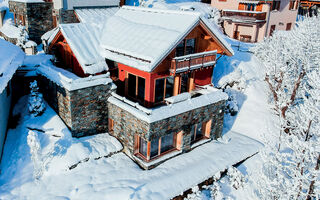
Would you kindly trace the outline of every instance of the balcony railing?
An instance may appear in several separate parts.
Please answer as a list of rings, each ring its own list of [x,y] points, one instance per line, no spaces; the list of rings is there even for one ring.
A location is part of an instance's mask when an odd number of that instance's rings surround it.
[[[180,73],[197,69],[215,64],[217,51],[215,49],[214,51],[210,51],[199,53],[192,54],[184,56],[176,57],[172,59],[170,70],[171,75],[175,75],[176,73]]]
[[[246,22],[244,21],[257,22],[265,22],[266,18],[266,12],[253,11],[237,10],[223,10],[222,13],[222,17],[225,19],[229,19],[233,21],[240,21]]]

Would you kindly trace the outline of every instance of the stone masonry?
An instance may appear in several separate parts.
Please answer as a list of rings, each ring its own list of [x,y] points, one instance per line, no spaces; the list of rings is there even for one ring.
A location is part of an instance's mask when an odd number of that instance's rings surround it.
[[[224,100],[215,103],[174,116],[158,121],[151,123],[146,122],[136,117],[127,111],[109,102],[108,101],[109,118],[113,120],[113,131],[108,132],[113,135],[121,141],[125,148],[125,152],[131,157],[133,158],[134,152],[134,139],[136,134],[148,141],[158,138],[171,133],[177,133],[183,130],[182,148],[182,152],[186,152],[191,150],[191,136],[194,130],[193,128],[195,124],[202,122],[206,122],[212,119],[212,122],[210,136],[212,140],[221,137],[222,132],[225,104]]]
[[[46,32],[52,29],[53,27],[52,13],[53,3],[51,2],[25,2],[9,1],[9,6],[10,12],[12,12],[16,15],[20,15],[24,16],[25,20],[25,26],[29,34],[29,39],[34,41],[38,43],[38,44],[41,43],[41,36]]]
[[[108,123],[108,119],[107,100],[112,92],[111,88],[113,83],[106,85],[99,85],[72,91],[68,91],[67,89],[60,86],[46,78],[40,75],[39,80],[41,92],[43,93],[44,97],[51,107],[55,110],[71,131],[73,137],[79,137],[97,134],[98,133],[103,133],[107,132]]]

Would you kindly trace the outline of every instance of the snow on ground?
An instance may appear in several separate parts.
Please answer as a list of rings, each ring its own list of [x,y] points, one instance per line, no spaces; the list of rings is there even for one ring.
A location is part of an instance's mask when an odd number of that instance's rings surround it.
[[[224,123],[224,132],[231,130],[241,133],[263,142],[265,136],[270,132],[270,128],[273,129],[274,117],[271,112],[271,107],[268,102],[268,94],[269,90],[264,80],[265,74],[265,68],[259,61],[250,51],[251,44],[236,41],[232,39],[228,39],[228,41],[232,46],[235,52],[235,55],[231,57],[224,56],[218,60],[214,72],[213,82],[215,86],[224,88],[229,84],[234,84],[233,87],[227,87],[226,92],[230,95],[234,96],[237,101],[239,109],[239,113],[235,116],[226,115]]]
[[[121,152],[121,145],[116,139],[106,134],[102,134],[78,139],[72,138],[67,128],[53,110],[48,105],[46,111],[41,117],[33,118],[26,111],[26,97],[23,97],[15,107],[14,114],[21,114],[21,119],[18,126],[14,129],[9,130],[1,167],[2,174],[0,178],[0,199],[35,199],[39,197],[47,199],[168,199],[177,195],[220,171],[224,171],[229,166],[255,153],[262,145],[258,142],[235,132],[230,132],[218,141],[213,141],[198,147],[188,153],[183,154],[167,161],[154,169],[148,171],[140,169],[131,159]],[[35,180],[32,174],[34,165],[31,159],[27,142],[27,135],[31,128],[38,136],[41,148],[40,159],[42,174],[40,179]],[[73,164],[78,164],[74,169],[68,170]],[[111,152],[118,152],[110,157]]]

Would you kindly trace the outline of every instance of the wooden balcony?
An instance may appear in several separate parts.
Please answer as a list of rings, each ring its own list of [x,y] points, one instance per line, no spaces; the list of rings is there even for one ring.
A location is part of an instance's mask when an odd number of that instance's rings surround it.
[[[222,18],[226,20],[229,20],[239,22],[254,22],[256,23],[261,22],[265,22],[266,20],[266,12],[251,11],[241,10],[222,10]]]
[[[210,51],[199,53],[192,54],[173,58],[171,63],[170,72],[171,75],[175,75],[176,73],[180,73],[190,71],[204,67],[211,66],[215,64],[217,51],[215,49],[214,51]]]

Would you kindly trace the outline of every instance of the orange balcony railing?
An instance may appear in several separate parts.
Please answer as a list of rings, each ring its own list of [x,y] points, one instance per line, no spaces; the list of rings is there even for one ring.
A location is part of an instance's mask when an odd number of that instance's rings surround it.
[[[222,17],[225,19],[230,19],[240,21],[249,21],[258,22],[262,22],[266,20],[266,12],[254,11],[236,10],[223,10],[222,13]]]
[[[215,49],[214,51],[210,51],[199,53],[191,54],[184,56],[176,57],[172,59],[170,70],[171,75],[173,75],[177,73],[180,73],[197,69],[215,64],[217,51]]]

